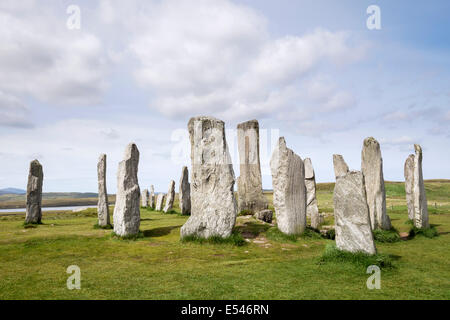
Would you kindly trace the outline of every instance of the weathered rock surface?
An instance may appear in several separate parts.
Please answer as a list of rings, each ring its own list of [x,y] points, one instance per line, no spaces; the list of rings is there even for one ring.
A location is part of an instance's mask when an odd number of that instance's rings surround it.
[[[171,180],[169,184],[169,186],[166,201],[163,211],[165,213],[170,212],[168,211],[172,210],[175,197],[175,181]]]
[[[41,209],[42,201],[43,170],[42,167],[38,160],[35,160],[30,163],[28,179],[27,187],[26,200],[26,212],[25,223],[41,223],[42,217],[42,207]]]
[[[311,215],[311,227],[315,229],[318,229],[321,224],[324,223],[324,219],[325,221],[323,214],[318,213],[316,214]]]
[[[153,209],[155,209],[155,196],[154,187],[152,184],[150,187],[149,203],[149,207]]]
[[[422,150],[421,146],[416,144],[415,146],[414,167],[414,182],[413,187],[414,209],[414,225],[418,228],[429,228],[429,223],[427,201],[424,183],[423,179],[422,166]]]
[[[409,155],[405,163],[404,170],[405,183],[406,203],[407,201],[408,215],[409,219],[413,221],[414,219],[414,196],[413,192],[414,186],[414,167],[415,155]]]
[[[155,210],[158,211],[162,211],[163,205],[166,198],[166,195],[163,193],[159,193],[157,196],[156,201],[156,205]]]
[[[336,153],[333,157],[334,170],[336,178],[343,175],[347,174],[349,172],[349,168],[344,159],[342,155],[338,155]]]
[[[254,214],[254,218],[255,218],[264,222],[268,223],[272,223],[273,216],[273,212],[270,210],[266,209],[258,212]]]
[[[191,203],[190,192],[189,173],[188,169],[185,165],[182,169],[182,172],[180,180],[179,189],[179,202],[180,210],[182,215],[189,215],[191,212]]]
[[[106,158],[107,158],[106,154],[102,154],[99,158],[97,167],[98,179],[98,203],[97,207],[98,215],[98,226],[104,227],[110,225],[109,206],[106,183]]]
[[[237,217],[237,205],[234,192],[235,177],[225,135],[225,125],[223,121],[210,117],[196,117],[189,120],[188,128],[190,136],[192,169],[191,174],[191,216],[181,229],[181,237],[193,235],[204,238],[214,236],[227,237],[231,235]]]
[[[334,191],[334,209],[335,221],[336,243],[337,247],[341,250],[352,252],[363,252],[369,254],[376,254],[376,249],[372,232],[365,188],[364,183],[364,177],[362,173],[358,171],[351,171],[344,175],[341,175],[336,178],[336,183]]]
[[[362,159],[361,168],[363,173],[370,218],[372,230],[378,229],[389,230],[391,229],[391,223],[386,211],[386,198],[383,171],[383,163],[380,146],[377,140],[372,137],[369,137],[364,140],[361,159]]]
[[[242,123],[237,126],[238,146],[240,165],[240,175],[237,180],[238,190],[238,209],[240,212],[246,210],[254,213],[268,208],[268,203],[266,198],[263,193],[262,186],[262,181],[260,165],[259,146],[259,124],[257,120],[253,120]]]
[[[141,206],[145,208],[147,208],[149,205],[149,193],[148,189],[144,189],[141,196]]]
[[[290,149],[286,147],[285,137],[281,137],[272,155],[270,165],[272,174],[273,190],[273,200],[278,227],[280,231],[286,234],[300,234],[304,232],[306,228],[306,197],[305,174],[304,164],[301,158]]]
[[[114,220],[114,232],[119,236],[126,236],[138,234],[140,225],[140,190],[137,177],[139,160],[139,152],[137,147],[133,142],[126,147],[124,156],[124,160],[119,163],[117,178],[118,185],[117,190],[116,200],[113,218]]]
[[[316,196],[316,185],[315,174],[311,159],[307,157],[304,161],[305,171],[305,183],[307,195],[307,215],[311,220],[311,227],[318,228],[321,221],[319,215],[318,202]]]

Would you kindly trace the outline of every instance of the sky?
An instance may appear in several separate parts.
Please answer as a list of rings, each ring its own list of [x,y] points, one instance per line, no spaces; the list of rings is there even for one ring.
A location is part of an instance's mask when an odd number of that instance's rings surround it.
[[[1,0],[0,9],[0,188],[13,187],[25,189],[30,161],[37,159],[42,163],[44,172],[43,192],[97,192],[97,161],[101,153],[107,154],[107,186],[110,193],[115,193],[117,168],[128,143],[135,142],[140,150],[139,182],[142,189],[154,184],[156,191],[166,191],[171,180],[179,181],[183,164],[190,166],[187,124],[191,117],[205,115],[216,117],[226,122],[227,136],[236,176],[239,172],[236,131],[237,123],[258,118],[260,126],[263,187],[270,190],[272,184],[269,163],[274,144],[280,136],[285,136],[288,146],[303,158],[311,157],[318,182],[334,182],[332,154],[341,154],[352,169],[360,170],[362,142],[367,137],[374,136],[381,144],[385,180],[402,181],[404,162],[417,143],[423,147],[423,173],[425,179],[450,179],[450,40],[450,1],[280,0],[215,0],[101,1]],[[374,13],[366,11],[373,4],[380,9],[380,29],[369,29],[366,22]]]

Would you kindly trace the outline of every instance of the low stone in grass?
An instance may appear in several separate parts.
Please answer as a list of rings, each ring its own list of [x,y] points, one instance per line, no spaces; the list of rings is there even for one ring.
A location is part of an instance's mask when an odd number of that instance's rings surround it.
[[[263,210],[258,212],[254,214],[254,217],[259,220],[268,223],[272,223],[273,213],[272,211],[267,209],[268,210]]]

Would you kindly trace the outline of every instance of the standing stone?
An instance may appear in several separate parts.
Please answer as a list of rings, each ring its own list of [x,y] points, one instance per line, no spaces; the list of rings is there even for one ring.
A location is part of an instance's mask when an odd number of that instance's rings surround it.
[[[344,175],[341,175],[336,178],[336,183],[334,191],[334,206],[335,224],[336,244],[338,249],[351,252],[363,252],[371,255],[376,253],[376,249],[372,232],[365,188],[364,183],[364,177],[362,173],[358,171],[351,171]]]
[[[254,120],[246,122],[237,125],[238,147],[240,162],[240,175],[237,180],[238,192],[238,208],[239,212],[247,210],[253,213],[264,210],[268,208],[268,202],[262,191],[262,181],[260,165],[259,146],[259,124],[257,120]]]
[[[106,227],[106,226],[110,225],[109,206],[107,191],[106,182],[106,158],[107,158],[106,154],[101,154],[99,158],[97,167],[98,179],[98,204],[97,208],[98,214],[98,225],[102,227]]]
[[[344,159],[342,155],[338,155],[337,154],[333,155],[333,160],[335,175],[336,178],[343,175],[347,174],[349,172],[349,168]]]
[[[145,208],[147,208],[149,205],[149,193],[148,189],[144,189],[143,193],[142,191],[141,200],[141,206]]]
[[[320,217],[316,195],[316,186],[315,173],[313,168],[312,163],[310,158],[306,158],[304,161],[305,171],[305,183],[307,195],[307,215],[311,220],[311,228],[318,229],[319,225],[323,219],[320,219]]]
[[[428,209],[427,205],[427,201],[424,183],[423,179],[422,166],[422,150],[421,146],[416,144],[415,146],[414,167],[414,182],[413,186],[414,204],[414,223],[415,227],[420,228],[429,228]]]
[[[305,174],[304,164],[301,158],[290,149],[286,147],[285,137],[281,137],[272,155],[270,165],[272,174],[273,190],[273,201],[279,230],[286,234],[300,234],[304,232],[306,228],[306,197]]]
[[[41,165],[38,160],[33,160],[30,164],[28,179],[26,199],[26,214],[25,223],[40,224],[42,219],[42,211],[41,207],[42,203],[42,196],[43,174],[43,170]]]
[[[166,202],[164,207],[163,212],[166,213],[171,210],[172,210],[175,197],[175,181],[171,180],[169,184],[169,187],[167,195]]]
[[[409,156],[406,161],[404,166],[405,186],[406,199],[408,211],[408,216],[411,221],[414,221],[414,196],[413,192],[414,184],[414,167],[415,155],[409,155]]]
[[[158,211],[162,211],[164,200],[165,202],[166,196],[164,193],[159,193],[156,200],[156,205],[155,210]]]
[[[383,163],[380,146],[377,140],[371,137],[364,140],[362,152],[362,159],[361,168],[364,176],[364,180],[369,211],[372,230],[378,229],[389,230],[391,229],[391,222],[386,210],[386,198],[383,171]]]
[[[179,189],[179,204],[182,216],[183,215],[189,215],[191,211],[190,185],[189,180],[189,174],[188,169],[185,165],[182,169],[182,172],[180,180]]]
[[[114,218],[114,232],[119,236],[124,236],[135,235],[139,233],[140,221],[140,190],[137,177],[139,160],[139,152],[137,147],[133,142],[127,146],[124,156],[124,160],[119,163],[117,178],[118,185],[117,190],[116,201],[113,218]]]
[[[192,235],[204,238],[215,236],[225,238],[231,235],[237,216],[237,205],[234,193],[235,177],[225,135],[225,125],[223,121],[210,117],[198,117],[190,119],[188,124],[191,146],[191,161],[192,165],[191,176],[191,216],[181,229],[181,238]]]
[[[154,187],[152,184],[150,187],[149,205],[150,208],[155,209],[155,198]]]

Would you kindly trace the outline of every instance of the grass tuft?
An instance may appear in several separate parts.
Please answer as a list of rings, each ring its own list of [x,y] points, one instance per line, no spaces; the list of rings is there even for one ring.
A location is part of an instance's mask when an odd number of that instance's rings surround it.
[[[42,222],[32,223],[28,223],[24,222],[23,225],[24,228],[26,229],[33,228],[37,228],[38,225],[43,225],[43,223]]]
[[[125,236],[121,236],[117,235],[114,231],[111,233],[111,237],[114,239],[125,240],[132,240],[134,241],[139,239],[144,238],[144,233],[140,231],[137,234]]]
[[[325,250],[322,256],[319,261],[319,264],[332,263],[340,264],[341,263],[349,263],[366,268],[372,265],[376,265],[381,268],[392,268],[394,267],[392,259],[389,255],[376,253],[375,255],[371,255],[361,252],[355,253],[343,251],[338,249],[335,244],[329,244],[325,246]]]
[[[304,233],[300,235],[300,238],[311,239],[322,239],[323,237],[320,232],[321,231],[311,228],[312,227],[307,227]]]
[[[113,229],[113,225],[109,224],[105,226],[101,226],[97,223],[92,227],[95,229],[111,230]]]
[[[165,214],[178,214],[178,212],[176,210],[172,209],[172,210],[167,211],[169,212],[162,212]]]
[[[373,231],[374,240],[380,243],[392,243],[400,241],[401,239],[396,229],[386,230],[377,229]]]
[[[242,246],[246,244],[245,240],[243,238],[239,232],[235,231],[233,231],[232,235],[226,238],[223,238],[219,236],[214,236],[207,238],[203,238],[193,235],[188,236],[181,238],[181,242],[185,243],[192,242],[202,244],[230,244],[236,246]]]
[[[413,226],[409,232],[409,237],[412,238],[416,236],[422,236],[428,238],[434,238],[439,236],[439,234],[435,226],[431,226],[428,228],[418,228],[414,226]]]
[[[276,227],[273,227],[267,230],[266,235],[267,239],[278,242],[296,242],[298,237],[297,235],[289,235],[285,234],[282,232]]]

